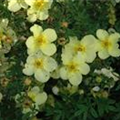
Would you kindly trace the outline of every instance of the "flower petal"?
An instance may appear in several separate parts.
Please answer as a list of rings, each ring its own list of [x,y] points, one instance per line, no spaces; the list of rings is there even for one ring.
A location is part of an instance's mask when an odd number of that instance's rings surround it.
[[[23,69],[23,73],[26,75],[30,76],[33,75],[34,71],[33,66],[28,64],[25,64],[25,68]]]
[[[17,0],[10,0],[8,4],[8,9],[13,12],[16,12],[21,9],[21,7],[18,3]]]
[[[53,43],[49,44],[48,44],[44,46],[41,46],[41,51],[46,55],[51,56],[56,52],[56,48],[55,44],[51,44]]]
[[[47,95],[44,91],[43,93],[39,93],[36,97],[35,100],[36,104],[40,105],[45,103],[47,99]]]
[[[73,60],[73,53],[72,55],[71,51],[67,51],[66,53],[63,49],[62,56],[61,54],[63,64],[66,65],[71,61],[72,58]]]
[[[111,49],[108,50],[110,55],[114,57],[119,57],[120,55],[120,49],[118,47],[120,46],[118,44],[114,44],[111,48]]]
[[[37,15],[39,20],[46,20],[47,19],[49,15],[48,16],[48,11],[40,11],[38,15]]]
[[[109,57],[109,54],[107,50],[102,50],[98,52],[98,56],[102,59],[105,59]]]
[[[25,0],[25,3],[31,6],[34,2],[36,0]]]
[[[95,53],[94,49],[92,50],[87,51],[86,56],[85,62],[86,61],[88,63],[92,63],[96,57],[96,53]]]
[[[109,35],[107,31],[102,29],[98,29],[96,33],[96,34],[100,41],[101,40],[105,40]]]
[[[115,43],[117,43],[119,41],[120,35],[119,33],[114,33],[110,35],[109,38],[110,42]]]
[[[46,59],[44,65],[44,69],[49,72],[51,72],[57,68],[57,63],[54,59],[50,57],[46,57]]]
[[[48,41],[52,42],[56,40],[57,39],[57,35],[54,29],[51,29],[50,28],[46,29],[43,33],[43,35],[45,35],[46,36]]]
[[[37,80],[43,83],[47,82],[49,80],[50,76],[49,72],[48,72],[44,70],[38,69],[40,70],[36,70],[35,72],[35,76],[36,80]]]
[[[85,63],[81,63],[79,69],[81,74],[85,75],[89,73],[90,69],[89,65]]]
[[[37,16],[34,11],[33,9],[28,9],[27,12],[28,17],[27,18],[29,22],[35,22],[37,20]]]
[[[62,67],[61,69],[60,67],[60,76],[63,80],[67,80],[68,78],[68,72],[66,67]]]
[[[30,55],[26,58],[28,59],[26,60],[28,64],[33,64],[35,60],[35,59],[34,55]]]
[[[26,42],[26,46],[31,49],[34,49],[34,37],[32,36],[28,38]]]
[[[81,44],[85,44],[84,45],[89,47],[90,46],[94,46],[96,42],[96,38],[92,35],[86,35],[86,36],[82,38],[81,43]]]
[[[82,75],[79,73],[77,72],[75,73],[71,75],[70,74],[69,81],[72,85],[77,86],[82,82]]]
[[[41,89],[37,86],[34,86],[31,90],[31,92],[35,93],[33,94],[38,94],[40,90]]]
[[[30,29],[31,32],[33,32],[34,36],[37,37],[40,35],[43,30],[42,27],[36,24],[34,24]]]

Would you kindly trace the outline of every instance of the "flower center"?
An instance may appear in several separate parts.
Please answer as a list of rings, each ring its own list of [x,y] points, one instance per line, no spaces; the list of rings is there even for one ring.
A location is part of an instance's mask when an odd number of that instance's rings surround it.
[[[77,64],[73,63],[70,63],[68,66],[69,71],[71,72],[75,72],[77,69]]]
[[[23,105],[25,109],[26,108],[29,108],[31,106],[32,102],[29,100],[25,100]]]
[[[12,43],[12,38],[9,36],[4,36],[4,41],[8,43]]]
[[[107,40],[103,41],[102,42],[102,46],[107,49],[111,46],[111,42]]]
[[[37,68],[38,69],[43,67],[43,60],[42,59],[38,59],[36,60],[35,60],[34,64],[35,68]]]
[[[86,46],[80,45],[76,47],[76,51],[79,52],[85,52],[86,48],[84,47]]]
[[[37,46],[41,46],[47,43],[46,38],[44,35],[40,35],[36,40],[36,44]]]
[[[40,9],[40,10],[44,8],[45,4],[45,1],[43,0],[36,0],[34,3],[34,5],[36,9]]]

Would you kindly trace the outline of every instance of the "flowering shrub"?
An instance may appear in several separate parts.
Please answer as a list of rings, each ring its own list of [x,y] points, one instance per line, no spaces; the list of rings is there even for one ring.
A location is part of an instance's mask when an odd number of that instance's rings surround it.
[[[0,3],[0,76],[0,120],[80,120],[102,120],[106,119],[113,120],[120,120],[120,99],[119,95],[120,89],[120,36],[120,21],[119,16],[120,4],[120,0],[101,0],[97,1],[93,0],[5,0],[1,0]]]

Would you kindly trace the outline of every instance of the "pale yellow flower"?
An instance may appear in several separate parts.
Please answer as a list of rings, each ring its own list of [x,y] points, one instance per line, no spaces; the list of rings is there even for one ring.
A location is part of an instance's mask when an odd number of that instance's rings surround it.
[[[27,15],[28,13],[28,20],[31,22],[35,22],[38,18],[40,20],[44,20],[48,18],[49,14],[48,15],[48,11],[51,7],[51,3],[52,5],[53,0],[25,0],[25,1],[30,7],[28,10]]]
[[[41,92],[39,87],[37,86],[33,87],[29,92],[28,90],[28,96],[34,101],[36,105],[40,105],[45,103],[47,99],[47,95],[46,92]]]
[[[27,91],[27,95],[25,92],[21,92],[21,93],[15,95],[15,101],[17,105],[20,104],[18,105],[23,105],[18,107],[22,107],[22,112],[23,114],[27,114],[30,113],[30,116],[34,114],[35,116],[37,114],[40,108],[39,109],[39,105],[43,104],[46,100],[47,94],[44,92],[40,91],[39,87],[35,86],[31,89],[32,90]],[[37,100],[38,101],[33,100],[34,96],[36,97],[37,95],[40,96],[40,94],[42,98],[40,102]]]
[[[96,34],[99,40],[98,41],[98,46],[97,44],[98,51],[98,55],[101,59],[105,59],[109,57],[110,56],[115,57],[119,57],[120,55],[120,51],[118,42],[120,37],[120,34],[116,33],[109,34],[106,30],[100,29],[98,30],[97,30]]]
[[[57,35],[54,29],[48,28],[47,29],[43,31],[42,27],[36,24],[35,25],[30,28],[30,29],[33,34],[33,36],[31,36],[27,39],[26,44],[28,48],[28,53],[30,54],[35,52],[39,50],[41,50],[44,54],[49,56],[53,55],[56,51],[56,47],[54,43],[53,42],[57,39]]]
[[[81,59],[77,56],[74,56],[73,58],[69,56],[65,56],[67,57],[64,59],[66,61],[63,61],[63,65],[60,70],[60,75],[63,80],[67,80],[68,79],[71,84],[76,86],[80,84],[82,81],[82,75],[85,75],[89,73],[90,69],[91,68],[87,65],[89,64],[87,64]]]
[[[70,41],[65,47],[65,49],[62,56],[65,56],[70,53],[70,54],[74,55],[78,55],[83,59],[84,59],[85,62],[89,63],[93,62],[93,61],[96,57],[96,41],[97,41],[94,36],[90,35],[85,35],[87,36],[83,37],[81,41],[76,38],[77,37],[70,37]]]
[[[107,77],[109,78],[113,78],[114,81],[118,81],[119,79],[119,74],[115,72],[114,72],[112,68],[108,69],[107,68],[103,68],[100,70],[95,69],[94,73],[101,74],[102,74]]]
[[[27,6],[27,5],[24,0],[8,0],[8,9],[13,12],[17,12],[18,11],[22,8],[25,8],[26,10]]]
[[[23,73],[26,75],[30,76],[34,74],[34,75],[36,79],[37,80],[43,83],[48,81],[50,77],[51,72],[55,70],[57,67],[57,62],[51,57],[43,55],[41,52],[38,52],[38,53],[28,56],[27,61],[26,65],[25,63],[25,68],[23,69]]]
[[[16,43],[17,39],[16,34],[8,25],[9,21],[8,19],[4,19],[0,20],[0,48],[2,48],[2,50],[4,53],[8,53],[10,51],[11,47],[12,46]]]

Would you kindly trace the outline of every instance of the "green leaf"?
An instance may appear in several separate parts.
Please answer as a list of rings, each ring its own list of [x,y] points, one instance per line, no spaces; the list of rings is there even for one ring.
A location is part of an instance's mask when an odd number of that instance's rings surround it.
[[[116,111],[116,107],[112,106],[108,106],[108,109],[111,111]]]
[[[91,106],[90,112],[93,117],[97,118],[98,116],[98,114],[96,110],[92,107]]]
[[[99,116],[102,116],[103,115],[105,111],[103,106],[98,105],[98,110]]]
[[[83,120],[87,120],[88,115],[88,111],[87,111],[85,112],[84,112],[83,116]]]
[[[88,107],[84,105],[79,105],[79,110],[76,112],[74,116],[79,116],[85,112],[88,111]]]

